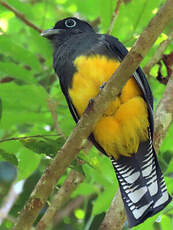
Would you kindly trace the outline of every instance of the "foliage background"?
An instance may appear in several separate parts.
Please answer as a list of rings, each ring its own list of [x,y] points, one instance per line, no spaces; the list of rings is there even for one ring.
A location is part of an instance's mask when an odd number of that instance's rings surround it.
[[[40,36],[37,31],[23,23],[23,21],[17,18],[14,13],[0,5],[0,125],[0,139],[6,138],[38,135],[42,135],[42,137],[33,138],[29,137],[22,140],[12,140],[0,142],[0,205],[2,205],[4,199],[9,191],[11,184],[17,181],[26,180],[23,191],[15,203],[9,214],[9,218],[5,219],[0,227],[0,230],[10,229],[15,221],[18,213],[21,209],[39,178],[55,153],[61,147],[64,142],[64,138],[59,136],[46,136],[62,132],[67,137],[70,133],[75,125],[69,112],[52,67],[52,48],[48,41]],[[112,199],[117,189],[116,179],[109,159],[102,155],[93,147],[86,156],[82,150],[79,157],[86,162],[80,167],[85,175],[85,179],[78,187],[71,197],[69,203],[79,196],[84,196],[85,198],[83,203],[60,221],[58,227],[55,225],[53,229],[62,229],[87,230],[95,229],[99,220],[110,205]],[[70,16],[78,16],[92,23],[97,22],[95,28],[98,32],[106,33],[110,24],[111,20],[116,4],[115,0],[13,0],[7,0],[5,1],[19,11],[29,20],[42,29],[51,28],[57,20]],[[149,21],[156,13],[165,0],[124,0],[120,7],[119,13],[111,35],[116,36],[128,49],[132,46]],[[169,192],[173,193],[172,179],[173,167],[173,147],[172,143],[173,127],[172,125],[161,147],[159,157],[161,166],[163,170],[167,184]],[[171,203],[166,209],[135,229],[141,230],[148,228],[148,230],[165,230],[173,228],[173,206]],[[152,76],[149,80],[152,88],[155,100],[154,108],[157,105],[164,91],[165,86],[156,80],[159,65],[155,65],[150,72]],[[154,52],[162,41],[166,39],[173,25],[169,25],[163,32],[142,63],[142,67],[151,59]],[[62,185],[71,168],[76,168],[75,161],[58,183],[59,188]],[[173,41],[166,49],[165,54],[171,54],[173,47]],[[161,70],[163,77],[167,75],[166,68],[163,64]],[[56,119],[52,115],[52,109],[58,120],[58,124],[56,125]],[[126,222],[123,229],[128,229]],[[160,220],[156,219],[160,215]],[[45,209],[41,212],[44,213]]]

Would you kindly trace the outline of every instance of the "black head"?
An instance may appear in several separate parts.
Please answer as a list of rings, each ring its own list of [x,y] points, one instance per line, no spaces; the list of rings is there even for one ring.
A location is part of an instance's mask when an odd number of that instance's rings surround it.
[[[68,17],[70,18],[66,18],[57,22],[53,28],[42,32],[41,35],[42,36],[48,39],[52,40],[56,38],[69,35],[82,33],[89,32],[94,32],[93,28],[86,22],[78,19],[74,17]]]

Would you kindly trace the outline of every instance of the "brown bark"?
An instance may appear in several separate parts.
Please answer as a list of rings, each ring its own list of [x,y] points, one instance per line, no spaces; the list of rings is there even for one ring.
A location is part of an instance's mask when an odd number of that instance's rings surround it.
[[[80,173],[72,169],[65,181],[63,185],[53,198],[49,207],[45,214],[41,219],[37,225],[36,230],[45,230],[48,226],[52,224],[53,219],[55,215],[62,207],[69,198],[70,200],[70,197],[72,193],[83,180],[84,178],[84,176]]]
[[[172,74],[165,89],[165,91],[162,98],[159,103],[156,109],[155,116],[155,127],[154,138],[155,148],[156,152],[158,152],[160,148],[162,142],[165,137],[167,132],[169,128],[172,123],[173,119],[173,71]]]
[[[118,230],[122,229],[123,226],[126,219],[126,213],[125,213],[123,201],[122,202],[121,195],[119,188],[113,200],[109,210],[106,215],[106,216],[103,221],[99,229],[100,230],[107,230],[105,229],[114,230]]]

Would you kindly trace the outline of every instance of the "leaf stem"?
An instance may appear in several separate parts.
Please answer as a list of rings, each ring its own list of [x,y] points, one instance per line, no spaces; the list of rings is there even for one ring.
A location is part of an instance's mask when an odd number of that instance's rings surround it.
[[[37,134],[39,135],[26,136],[20,137],[16,137],[8,138],[0,139],[0,143],[10,141],[15,141],[15,140],[19,141],[24,139],[33,138],[47,137],[50,136],[60,136],[57,134],[49,134],[45,135]]]
[[[42,29],[37,26],[30,21],[25,17],[25,15],[18,11],[13,7],[4,1],[0,0],[0,4],[14,13],[16,16],[17,17],[30,27],[39,32],[40,34],[42,31]]]

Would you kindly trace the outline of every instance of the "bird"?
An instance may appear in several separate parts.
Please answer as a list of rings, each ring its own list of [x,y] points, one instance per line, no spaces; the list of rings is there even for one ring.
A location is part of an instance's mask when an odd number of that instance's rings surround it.
[[[168,192],[156,155],[153,145],[153,134],[154,130],[153,111],[153,97],[151,89],[147,80],[142,70],[139,66],[129,79],[122,89],[118,96],[112,98],[112,102],[104,113],[94,127],[89,139],[94,144],[96,148],[110,158],[116,174],[125,208],[129,227],[132,227],[140,224],[163,209],[172,199]],[[83,20],[73,17],[68,17],[57,22],[53,28],[43,31],[41,35],[49,40],[53,45],[53,67],[59,79],[60,85],[67,102],[70,111],[76,123],[78,122],[88,105],[100,92],[116,70],[128,52],[122,43],[116,38],[110,35],[96,33],[90,24]]]

